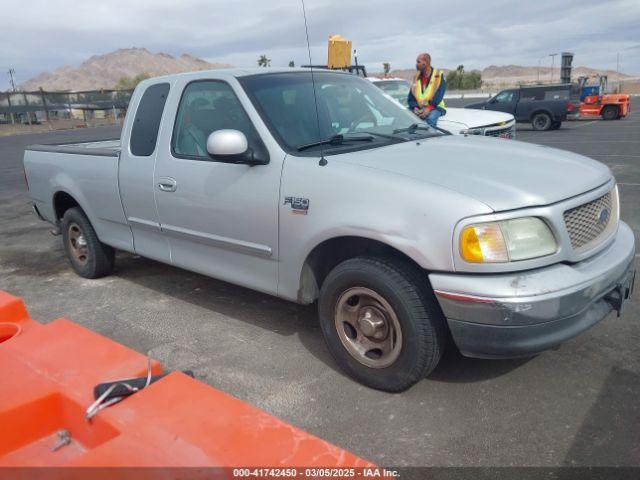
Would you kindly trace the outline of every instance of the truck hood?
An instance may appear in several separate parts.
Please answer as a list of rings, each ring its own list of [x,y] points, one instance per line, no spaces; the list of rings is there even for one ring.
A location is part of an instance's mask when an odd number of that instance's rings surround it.
[[[473,110],[461,108],[450,108],[448,107],[444,116],[439,119],[439,123],[444,120],[465,125],[465,128],[474,128],[497,124],[504,122],[510,122],[514,120],[513,115],[501,112],[497,112],[484,110]]]
[[[409,177],[456,191],[484,203],[495,211],[500,211],[551,204],[583,193],[603,185],[613,177],[608,167],[590,158],[566,151],[534,144],[473,136],[461,136],[447,135],[338,155],[334,159]]]
[[[482,101],[480,102],[475,102],[464,106],[464,109],[482,109],[487,105],[487,101]]]

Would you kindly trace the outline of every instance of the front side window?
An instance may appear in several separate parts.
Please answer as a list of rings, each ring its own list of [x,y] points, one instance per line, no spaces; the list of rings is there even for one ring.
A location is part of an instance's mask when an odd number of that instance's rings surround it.
[[[509,103],[513,101],[514,92],[510,91],[504,91],[500,93],[495,97],[495,101],[499,103]]]
[[[179,157],[203,159],[208,159],[206,145],[208,136],[214,131],[224,129],[231,129],[238,130],[245,134],[250,146],[261,143],[252,123],[231,87],[225,81],[194,81],[185,87],[178,109],[172,139],[172,149],[174,154]]]

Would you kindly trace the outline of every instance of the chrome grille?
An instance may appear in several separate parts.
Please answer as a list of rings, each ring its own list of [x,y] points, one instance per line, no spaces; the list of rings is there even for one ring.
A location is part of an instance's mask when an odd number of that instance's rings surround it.
[[[574,249],[579,249],[589,243],[598,238],[606,229],[615,214],[613,210],[611,191],[603,196],[595,200],[564,212],[564,219],[566,227],[570,237],[571,243]]]
[[[509,139],[513,138],[513,126],[508,127],[500,129],[496,129],[492,130],[485,129],[484,135],[487,136],[505,138],[509,138]]]

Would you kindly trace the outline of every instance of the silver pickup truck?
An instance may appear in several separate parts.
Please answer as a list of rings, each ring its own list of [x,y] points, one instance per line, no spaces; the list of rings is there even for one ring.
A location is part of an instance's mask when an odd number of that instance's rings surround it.
[[[436,367],[450,336],[464,356],[491,358],[529,356],[555,346],[583,332],[615,310],[619,312],[633,289],[635,241],[630,228],[619,219],[619,199],[615,180],[607,167],[584,156],[541,146],[482,137],[445,135],[428,127],[369,82],[346,73],[301,70],[249,69],[178,74],[144,81],[135,90],[119,141],[30,147],[25,151],[24,168],[36,214],[59,227],[72,268],[82,277],[95,278],[112,273],[116,248],[304,304],[318,302],[320,325],[331,354],[345,371],[365,385],[388,391],[405,390]]]

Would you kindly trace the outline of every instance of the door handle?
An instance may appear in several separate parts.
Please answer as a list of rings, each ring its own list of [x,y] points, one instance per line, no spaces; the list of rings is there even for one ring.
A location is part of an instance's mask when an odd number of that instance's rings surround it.
[[[160,177],[158,181],[158,187],[161,191],[168,192],[175,192],[177,188],[177,183],[175,179],[170,177]]]

